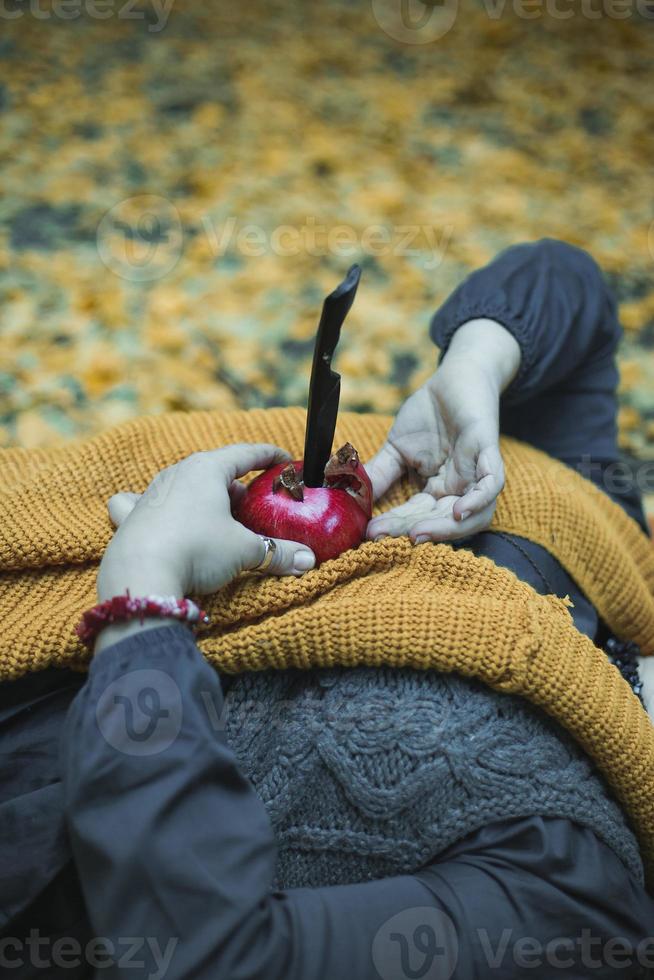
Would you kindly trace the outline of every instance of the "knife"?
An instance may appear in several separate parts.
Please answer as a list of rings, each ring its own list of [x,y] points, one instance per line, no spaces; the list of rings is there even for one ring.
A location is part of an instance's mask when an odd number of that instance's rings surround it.
[[[324,302],[316,339],[310,383],[304,453],[303,481],[305,486],[318,487],[323,485],[325,466],[331,454],[340,397],[340,375],[331,370],[331,360],[339,340],[341,328],[355,298],[361,275],[361,267],[355,264],[349,270],[345,278],[333,292],[327,296]]]

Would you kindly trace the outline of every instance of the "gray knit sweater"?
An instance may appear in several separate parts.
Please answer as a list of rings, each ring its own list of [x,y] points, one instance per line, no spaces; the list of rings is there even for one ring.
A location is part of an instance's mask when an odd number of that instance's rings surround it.
[[[459,839],[490,822],[533,815],[566,817],[590,828],[616,852],[633,875],[642,881],[643,869],[635,836],[591,761],[558,724],[524,700],[496,692],[474,681],[433,671],[363,668],[245,674],[236,678],[226,697],[226,731],[240,762],[267,808],[279,845],[275,887],[317,886],[349,883],[415,871]]]

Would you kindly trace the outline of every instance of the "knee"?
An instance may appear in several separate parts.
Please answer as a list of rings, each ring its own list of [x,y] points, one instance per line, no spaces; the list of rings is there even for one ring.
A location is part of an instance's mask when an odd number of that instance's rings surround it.
[[[541,253],[544,261],[548,264],[569,272],[575,272],[595,282],[596,286],[606,289],[606,283],[600,266],[588,251],[562,240],[546,237],[532,244],[534,249]]]
[[[585,316],[597,326],[595,333],[593,347],[605,351],[614,350],[622,334],[617,308],[617,302],[600,266],[588,251],[564,241],[551,238],[544,238],[529,246],[537,251],[543,267],[548,268],[552,275],[562,279],[573,278],[582,284],[577,294],[584,297]]]

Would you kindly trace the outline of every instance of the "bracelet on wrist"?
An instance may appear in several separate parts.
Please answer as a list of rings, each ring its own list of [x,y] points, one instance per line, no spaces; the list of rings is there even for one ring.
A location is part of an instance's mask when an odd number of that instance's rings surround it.
[[[98,634],[105,626],[137,619],[142,623],[146,617],[172,618],[190,625],[196,629],[209,623],[209,617],[196,603],[186,598],[180,599],[174,596],[164,596],[152,595],[141,597],[132,597],[128,588],[124,595],[118,595],[98,604],[85,612],[75,631],[82,643],[91,649]]]

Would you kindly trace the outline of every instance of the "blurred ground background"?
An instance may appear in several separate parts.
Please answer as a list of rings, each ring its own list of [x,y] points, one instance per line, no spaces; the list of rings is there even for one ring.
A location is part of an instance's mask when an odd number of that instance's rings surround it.
[[[339,350],[343,407],[391,412],[434,367],[436,354],[426,335],[429,315],[463,276],[512,242],[549,235],[589,248],[603,266],[619,297],[623,322],[621,440],[636,458],[654,457],[654,125],[654,20],[589,16],[588,5],[566,20],[547,13],[526,20],[517,7],[464,0],[449,30],[431,41],[394,31],[390,0],[228,3],[174,0],[167,16],[149,0],[105,6],[6,0],[0,22],[0,445],[51,446],[146,412],[305,403],[313,336],[323,296],[356,258],[365,266],[362,285]]]

